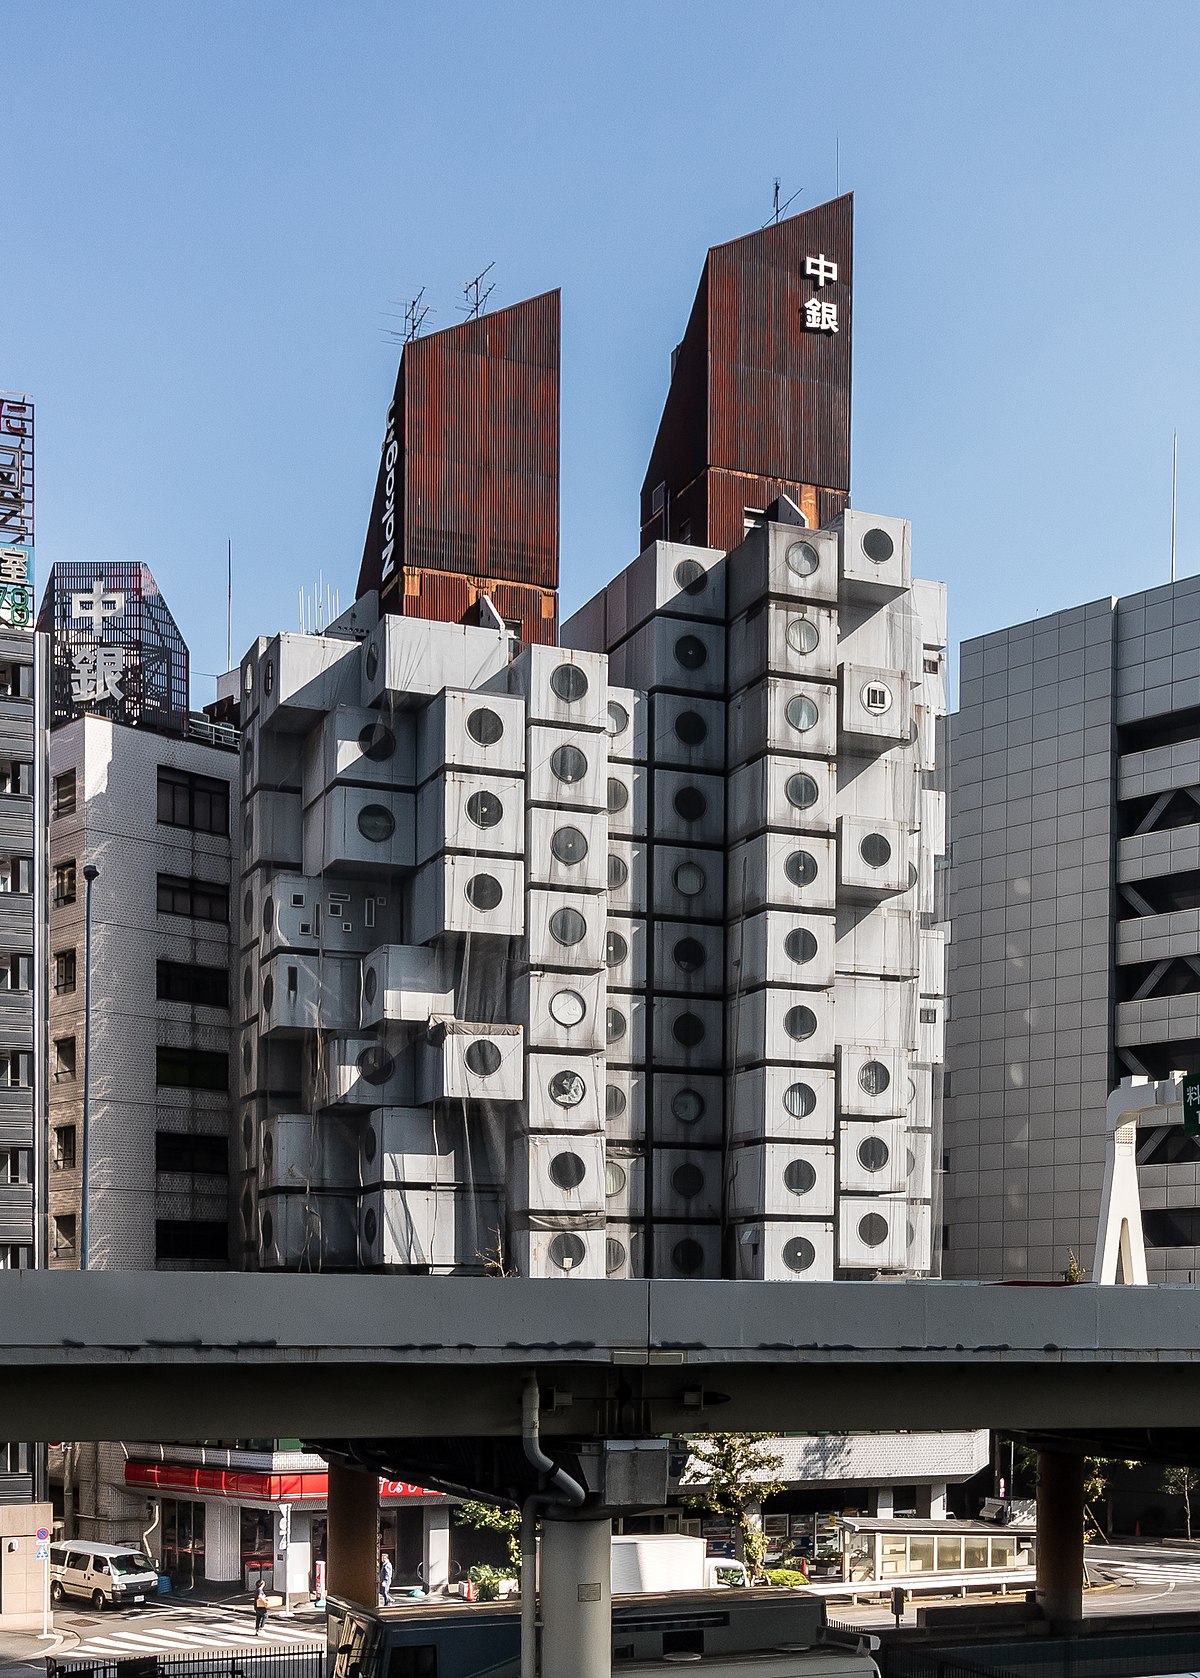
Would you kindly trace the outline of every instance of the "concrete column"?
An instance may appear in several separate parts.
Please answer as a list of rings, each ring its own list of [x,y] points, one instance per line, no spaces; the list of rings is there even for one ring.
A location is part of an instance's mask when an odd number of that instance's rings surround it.
[[[327,1589],[329,1593],[368,1607],[375,1607],[378,1602],[379,1541],[378,1536],[379,1504],[378,1477],[374,1474],[330,1460],[328,1471],[327,1538]]]
[[[891,1486],[873,1488],[869,1494],[869,1514],[871,1518],[892,1518],[894,1511],[894,1492]]]
[[[450,1508],[443,1504],[424,1507],[423,1513],[423,1559],[422,1576],[427,1595],[443,1595],[449,1580],[450,1548]]]
[[[240,1542],[240,1505],[227,1499],[205,1499],[205,1543],[204,1576],[207,1581],[224,1583],[241,1582]]]
[[[915,1501],[917,1517],[925,1519],[945,1519],[947,1515],[947,1489],[945,1483],[934,1482],[927,1486],[917,1487]]]
[[[540,1672],[550,1678],[611,1678],[612,1628],[611,1599],[611,1519],[564,1521],[542,1518],[540,1585],[542,1627]]]
[[[1039,1451],[1038,1460],[1036,1568],[1036,1602],[1048,1620],[1055,1623],[1077,1623],[1083,1618],[1084,1508],[1084,1458]]]

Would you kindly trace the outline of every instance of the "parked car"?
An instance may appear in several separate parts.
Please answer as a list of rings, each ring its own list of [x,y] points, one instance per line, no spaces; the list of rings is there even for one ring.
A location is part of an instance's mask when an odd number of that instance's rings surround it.
[[[68,1596],[89,1600],[95,1609],[143,1602],[157,1591],[158,1575],[153,1563],[144,1553],[126,1547],[72,1540],[50,1545],[51,1597],[56,1604]]]

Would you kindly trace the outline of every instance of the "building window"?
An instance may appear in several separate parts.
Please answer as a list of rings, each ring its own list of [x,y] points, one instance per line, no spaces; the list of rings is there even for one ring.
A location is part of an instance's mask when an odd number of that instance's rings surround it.
[[[156,1134],[155,1171],[228,1177],[228,1141],[223,1135],[196,1135],[180,1132],[160,1132]]]
[[[160,874],[157,883],[157,908],[159,913],[183,916],[198,920],[229,923],[229,890],[225,884]]]
[[[53,1046],[52,1069],[53,1083],[58,1083],[76,1080],[76,1040],[74,1035],[54,1040]]]
[[[26,1051],[11,1051],[7,1057],[8,1073],[8,1088],[32,1089],[33,1073],[33,1054]]]
[[[156,1260],[210,1267],[228,1265],[228,1228],[224,1221],[160,1220],[156,1220]]]
[[[53,958],[53,986],[56,996],[74,993],[76,989],[77,977],[76,951],[74,947],[56,952]]]
[[[157,816],[160,824],[214,834],[229,834],[229,785],[224,781],[159,765],[157,776]]]
[[[33,987],[33,959],[31,955],[19,953],[11,953],[0,969],[0,976],[7,984],[8,990],[21,992],[30,991]]]
[[[32,762],[18,760],[8,760],[0,763],[0,794],[15,796],[28,796],[32,791]]]
[[[156,999],[198,1006],[229,1008],[229,981],[227,969],[210,966],[159,960],[156,967]]]
[[[32,858],[20,856],[0,857],[0,894],[27,894],[32,892],[33,870]]]
[[[72,769],[54,776],[51,816],[58,817],[74,813],[76,809],[76,771]]]
[[[76,1250],[76,1215],[71,1213],[55,1215],[51,1218],[53,1254],[54,1258],[74,1257]]]
[[[76,1163],[77,1129],[74,1125],[57,1126],[53,1131],[52,1144],[53,1150],[52,1155],[54,1170],[74,1170]]]
[[[76,863],[74,859],[56,865],[54,872],[53,902],[55,907],[62,907],[74,903],[77,897]],[[0,877],[0,891],[14,889],[11,885],[5,888]]]
[[[0,697],[17,698],[33,698],[33,670],[31,664],[21,664],[11,661],[0,663]]]
[[[226,1053],[190,1048],[182,1048],[159,1045],[156,1050],[156,1084],[160,1087],[174,1087],[225,1093],[228,1089],[228,1057]]]

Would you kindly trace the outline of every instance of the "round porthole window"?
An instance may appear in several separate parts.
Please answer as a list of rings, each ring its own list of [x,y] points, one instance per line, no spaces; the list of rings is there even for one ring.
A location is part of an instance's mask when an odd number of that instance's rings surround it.
[[[622,857],[616,854],[610,853],[607,862],[607,888],[611,891],[618,891],[627,883],[629,876],[629,870],[628,865]]]
[[[612,1236],[606,1238],[606,1273],[611,1276],[622,1269],[626,1262],[627,1250],[624,1244]]]
[[[627,1098],[624,1091],[618,1086],[610,1084],[606,1086],[605,1099],[605,1110],[607,1119],[616,1119],[623,1115],[627,1106]]]
[[[577,702],[586,696],[589,688],[589,680],[584,670],[573,664],[565,663],[558,666],[551,672],[550,685],[555,695],[565,703],[569,704]]]
[[[251,1000],[253,992],[253,970],[248,966],[244,971],[243,978],[243,994],[247,1004]]]
[[[374,1125],[369,1125],[365,1133],[363,1144],[364,1155],[368,1162],[373,1162],[378,1152],[378,1141]]]
[[[627,1029],[627,1023],[625,1015],[617,1008],[609,1006],[606,1011],[606,1039],[611,1044],[619,1041],[625,1036]]]
[[[809,809],[817,802],[819,790],[815,779],[806,773],[798,773],[789,777],[785,786],[785,793],[788,800],[796,809]]]
[[[679,789],[674,795],[673,806],[679,817],[690,825],[703,818],[707,809],[707,801],[703,793],[696,787],[688,786]]]
[[[783,1103],[785,1110],[792,1118],[803,1118],[809,1116],[816,1108],[816,1097],[812,1087],[800,1081],[789,1086],[784,1094]]]
[[[488,874],[479,874],[469,880],[464,889],[468,902],[475,908],[483,912],[490,912],[499,906],[503,897],[503,890],[501,884],[495,877]]]
[[[394,1072],[394,1060],[381,1045],[370,1045],[358,1054],[355,1067],[365,1083],[373,1087],[377,1087],[387,1082]]]
[[[890,1151],[886,1143],[879,1137],[868,1137],[861,1142],[857,1150],[857,1156],[859,1163],[866,1172],[875,1173],[883,1169],[887,1164],[890,1157]]]
[[[679,1045],[687,1049],[695,1048],[705,1039],[705,1029],[703,1021],[694,1013],[686,1012],[677,1016],[672,1025],[672,1034]]]
[[[888,1068],[880,1060],[869,1060],[861,1067],[858,1074],[858,1081],[862,1090],[869,1096],[874,1097],[881,1095],[888,1089],[891,1080]]]
[[[584,834],[577,827],[565,826],[554,831],[551,840],[551,851],[555,858],[561,863],[567,866],[576,866],[584,860],[588,853],[588,843]]]
[[[466,721],[466,729],[469,736],[478,744],[484,747],[490,747],[500,740],[504,732],[503,723],[499,715],[489,708],[478,708],[469,714]]]
[[[251,850],[253,838],[253,819],[251,814],[247,814],[244,823],[243,833],[244,847],[247,851]]]
[[[551,915],[549,925],[550,934],[558,944],[568,947],[573,946],[582,941],[586,934],[586,923],[582,914],[573,908],[560,908]]]
[[[274,925],[274,905],[273,898],[269,896],[264,900],[263,913],[263,927],[265,932],[269,934],[272,930]]]
[[[684,1088],[677,1091],[670,1101],[671,1113],[679,1123],[691,1126],[701,1119],[706,1109],[706,1103],[700,1092],[691,1088]]]
[[[684,1200],[694,1199],[704,1188],[704,1174],[694,1162],[686,1161],[674,1170],[671,1181],[676,1193]]]
[[[569,1272],[577,1267],[584,1259],[587,1252],[582,1238],[572,1232],[560,1232],[551,1239],[548,1249],[548,1257],[555,1267],[565,1272]]]
[[[269,1131],[264,1134],[262,1148],[263,1163],[268,1168],[272,1165],[274,1149],[272,1135]]]
[[[607,707],[607,732],[611,738],[622,734],[629,726],[629,715],[626,707],[616,700],[609,700]]]
[[[807,964],[816,957],[818,950],[818,942],[812,931],[806,928],[798,928],[790,931],[785,938],[785,952],[790,960],[798,964]]]
[[[702,565],[694,559],[689,558],[679,562],[674,568],[674,581],[680,591],[690,596],[694,596],[704,591],[707,581],[707,573]]]
[[[707,661],[708,653],[703,641],[693,635],[684,635],[677,640],[674,647],[674,654],[678,663],[686,670],[695,671],[703,667]]]
[[[629,791],[625,783],[616,778],[610,777],[607,783],[607,809],[610,814],[617,814],[626,807],[629,801]]]
[[[782,1251],[783,1262],[792,1272],[801,1273],[811,1268],[815,1261],[816,1255],[813,1243],[804,1237],[793,1237],[784,1244]]]
[[[249,1076],[252,1070],[253,1062],[253,1054],[251,1042],[247,1040],[243,1043],[242,1054],[242,1061],[245,1074]]]
[[[377,673],[379,664],[379,652],[377,643],[373,642],[368,646],[365,656],[365,673],[368,681],[373,681]]]
[[[795,575],[802,578],[810,576],[817,571],[820,561],[818,551],[810,541],[800,541],[790,544],[786,551],[785,559],[788,569]]]
[[[702,1267],[704,1260],[703,1249],[695,1239],[687,1238],[677,1243],[672,1250],[672,1262],[675,1269],[682,1275],[688,1276],[693,1275]]]
[[[673,958],[676,964],[682,971],[690,973],[698,971],[705,964],[706,956],[705,946],[697,939],[692,937],[686,937],[677,941],[673,949]]]
[[[476,826],[482,829],[487,829],[496,826],[502,819],[504,814],[502,801],[491,791],[478,791],[470,795],[466,803],[466,812],[469,820]]]
[[[565,989],[554,994],[549,1002],[549,1011],[553,1019],[564,1028],[571,1028],[580,1024],[586,1016],[586,1005],[582,996],[577,992]]]
[[[363,1226],[364,1237],[368,1244],[374,1244],[378,1231],[378,1220],[375,1210],[369,1207],[364,1215]]]
[[[817,1180],[815,1169],[807,1159],[791,1160],[784,1169],[783,1178],[785,1186],[790,1192],[799,1196],[809,1193],[815,1185]]]
[[[555,1155],[551,1160],[548,1167],[548,1174],[553,1184],[561,1190],[568,1191],[577,1188],[583,1180],[586,1174],[585,1161],[577,1154],[569,1151]]]
[[[703,716],[695,711],[690,710],[679,713],[674,722],[674,731],[678,740],[687,747],[698,747],[706,740],[708,733],[708,726]]]
[[[496,1044],[486,1039],[480,1039],[471,1043],[466,1049],[464,1059],[468,1070],[474,1075],[480,1077],[489,1077],[497,1071],[501,1064],[501,1052]]]
[[[865,835],[859,846],[860,855],[865,863],[872,868],[882,868],[891,860],[892,850],[890,843],[884,835],[877,833]]]
[[[551,773],[561,782],[569,785],[578,783],[586,775],[588,766],[586,757],[578,747],[571,745],[557,747],[552,753],[550,759]]]
[[[797,732],[806,733],[815,727],[819,719],[818,707],[809,695],[795,695],[786,702],[785,713],[787,721]]]
[[[396,823],[392,812],[382,805],[372,804],[364,807],[358,813],[357,824],[360,834],[370,842],[381,843],[391,838],[395,831]]]
[[[243,1118],[242,1133],[243,1147],[248,1156],[252,1151],[254,1135],[254,1123],[251,1115],[248,1111]]]
[[[791,853],[786,859],[784,866],[785,875],[792,884],[798,887],[804,887],[812,883],[817,878],[817,866],[815,858],[807,851],[799,850]]]
[[[364,998],[368,1004],[372,1004],[376,997],[378,986],[378,975],[374,967],[369,967],[364,975],[363,988]]]
[[[789,645],[793,650],[802,655],[808,655],[816,649],[819,641],[819,631],[815,622],[808,617],[798,616],[789,620],[786,629],[786,638]]]
[[[622,1194],[627,1184],[628,1174],[624,1166],[614,1160],[609,1160],[606,1165],[605,1172],[605,1185],[606,1199]]]
[[[882,1245],[888,1237],[888,1226],[886,1220],[878,1213],[870,1213],[863,1217],[858,1224],[858,1235],[864,1246],[875,1247]]]
[[[264,980],[262,988],[262,1002],[264,1011],[270,1012],[273,1005],[273,979],[269,974]]]
[[[678,865],[674,871],[673,880],[676,890],[682,895],[689,897],[697,896],[705,889],[706,879],[704,871],[694,862],[685,862]]]
[[[372,761],[385,761],[395,754],[396,740],[394,733],[381,721],[377,721],[364,727],[359,733],[358,742],[362,755]]]
[[[245,693],[249,695],[253,692],[254,682],[254,672],[252,662],[248,661],[244,668],[243,675],[243,688]]]
[[[894,551],[894,543],[890,534],[882,528],[874,527],[866,532],[862,539],[862,549],[868,559],[876,564],[883,564],[892,558]]]
[[[583,1078],[577,1072],[566,1070],[557,1073],[549,1080],[548,1093],[553,1102],[563,1108],[572,1108],[580,1104],[586,1095],[586,1086]]]
[[[275,669],[273,659],[268,659],[265,664],[264,679],[264,691],[267,696],[273,693],[275,682]]]
[[[251,923],[253,914],[253,895],[251,891],[247,891],[244,896],[243,905],[243,916],[244,922],[248,927]]]
[[[270,1246],[273,1238],[273,1221],[271,1212],[267,1210],[262,1213],[262,1239],[265,1246]]]
[[[784,1017],[784,1029],[793,1040],[803,1041],[809,1038],[815,1033],[817,1026],[816,1015],[812,1009],[802,1004],[788,1009]]]
[[[606,934],[606,949],[605,958],[607,967],[611,968],[619,965],[625,960],[628,953],[628,944],[624,936],[615,931],[609,930]]]

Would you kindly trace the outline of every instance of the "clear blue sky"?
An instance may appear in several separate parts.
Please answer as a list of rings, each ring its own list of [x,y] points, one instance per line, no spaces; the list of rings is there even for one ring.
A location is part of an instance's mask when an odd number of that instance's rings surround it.
[[[855,502],[913,518],[916,570],[949,581],[954,639],[1109,592],[1127,593],[1168,577],[1171,429],[1180,430],[1180,574],[1200,569],[1200,246],[1196,92],[1200,7],[1189,3],[1062,3],[602,0],[597,5],[280,0],[0,0],[5,56],[5,244],[0,386],[31,391],[39,406],[39,575],[56,559],[140,559],[152,566],[204,673],[224,664],[226,535],[236,557],[235,647],[296,622],[296,589],[323,573],[351,597],[398,350],[385,337],[395,303],[424,283],[433,329],[457,321],[463,281],[494,260],[495,306],[559,284],[563,289],[563,608],[569,611],[635,554],[639,481],[706,248],[765,221],[775,174],[801,209],[833,194],[836,140],[843,188],[856,191]]]

